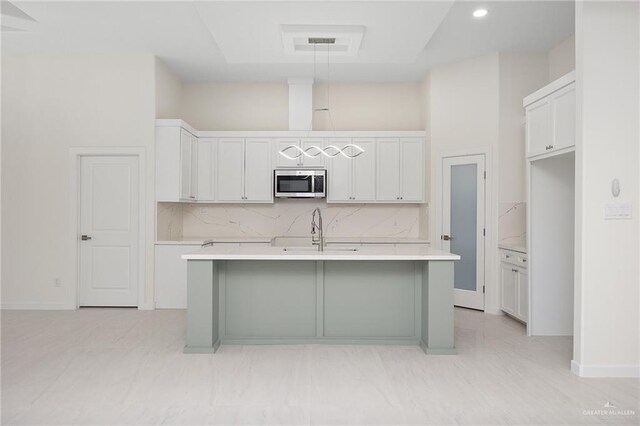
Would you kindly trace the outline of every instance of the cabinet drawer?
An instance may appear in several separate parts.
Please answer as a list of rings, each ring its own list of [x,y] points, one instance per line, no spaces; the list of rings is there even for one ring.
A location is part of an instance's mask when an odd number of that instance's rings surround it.
[[[522,267],[526,268],[528,265],[528,263],[527,256],[523,254],[519,254],[516,256],[516,260],[515,263]]]
[[[501,262],[505,262],[517,266],[526,268],[528,263],[526,254],[510,250],[500,249],[500,258]]]

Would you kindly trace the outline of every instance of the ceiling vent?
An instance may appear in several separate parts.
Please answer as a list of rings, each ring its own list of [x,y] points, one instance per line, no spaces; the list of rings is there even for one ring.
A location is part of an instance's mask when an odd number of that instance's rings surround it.
[[[317,25],[282,25],[282,37],[284,52],[288,55],[313,55],[314,51],[321,52],[329,51],[334,56],[356,56],[359,50],[364,32],[364,26],[329,25],[331,26]]]

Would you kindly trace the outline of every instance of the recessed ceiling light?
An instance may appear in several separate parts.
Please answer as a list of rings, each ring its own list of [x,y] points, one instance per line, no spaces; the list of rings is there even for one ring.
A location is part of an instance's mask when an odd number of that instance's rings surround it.
[[[488,10],[486,9],[480,8],[482,9],[478,9],[473,12],[473,16],[476,18],[480,18],[484,17],[488,14]]]

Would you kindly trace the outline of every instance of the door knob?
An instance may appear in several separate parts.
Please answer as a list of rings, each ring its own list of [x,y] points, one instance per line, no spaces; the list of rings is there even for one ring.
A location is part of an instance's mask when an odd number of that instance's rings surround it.
[[[452,239],[452,237],[448,235],[443,235],[442,234],[441,239],[447,241]]]
[[[91,240],[92,238],[92,237],[85,235],[81,235],[81,240],[84,241]]]

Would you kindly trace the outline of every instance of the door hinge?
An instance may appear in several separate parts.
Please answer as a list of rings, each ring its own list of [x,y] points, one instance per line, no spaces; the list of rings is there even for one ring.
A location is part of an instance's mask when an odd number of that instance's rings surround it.
[[[486,230],[487,229],[483,228],[483,237],[486,236]]]
[[[486,180],[486,171],[484,171],[483,174],[484,179]]]
[[[485,294],[485,287],[483,284],[483,294]]]

